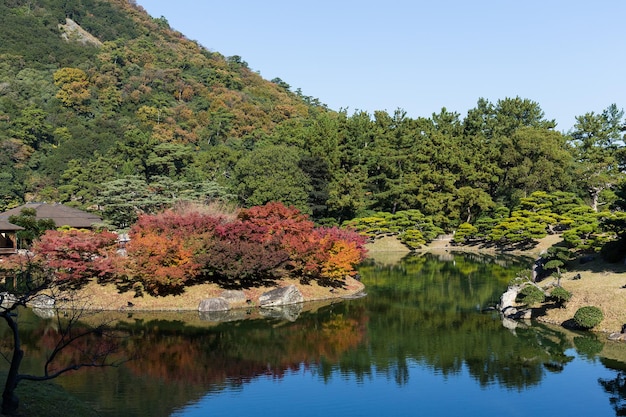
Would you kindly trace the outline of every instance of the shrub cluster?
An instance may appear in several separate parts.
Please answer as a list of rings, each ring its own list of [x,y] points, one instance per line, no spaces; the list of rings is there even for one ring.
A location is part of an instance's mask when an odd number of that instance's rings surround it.
[[[553,288],[551,292],[550,293],[550,299],[557,303],[557,304],[562,305],[564,304],[571,299],[572,295],[573,294],[560,286],[556,286],[558,287]]]
[[[527,285],[520,291],[519,296],[520,301],[529,306],[534,305],[541,303],[545,300],[545,295],[542,290],[533,285]]]
[[[577,326],[584,329],[591,329],[598,325],[602,321],[604,317],[602,311],[598,307],[592,306],[585,306],[578,309],[574,315],[573,319]]]
[[[12,281],[12,287],[26,291],[53,281],[60,285],[75,287],[82,285],[89,279],[95,278],[100,282],[113,279],[117,272],[116,258],[117,242],[117,235],[107,231],[92,231],[72,229],[47,230],[40,238],[33,243],[30,251],[25,254],[14,255],[0,262],[0,274]],[[24,285],[29,288],[22,288]]]
[[[621,230],[624,216],[617,212],[596,212],[575,194],[570,192],[558,191],[550,193],[543,191],[534,191],[529,196],[519,199],[519,204],[511,209],[497,205],[488,211],[483,211],[473,224],[467,223],[460,224],[454,237],[454,242],[459,244],[484,242],[505,246],[531,245],[538,239],[545,237],[547,233],[562,233],[565,248],[575,251],[596,252],[603,246],[611,235],[609,223],[615,224],[614,229]]]
[[[371,239],[387,235],[395,235],[405,244],[410,248],[416,249],[433,240],[445,231],[435,224],[433,216],[426,216],[416,209],[404,210],[393,213],[383,212],[378,212],[370,216],[357,218],[343,222],[344,226],[350,227]]]
[[[241,210],[234,219],[219,214],[181,213],[166,211],[156,216],[142,216],[130,231],[131,240],[127,248],[127,256],[124,267],[127,280],[141,283],[148,291],[158,294],[181,290],[188,282],[215,282],[226,287],[248,287],[287,277],[298,278],[305,281],[314,280],[327,284],[340,284],[346,276],[356,274],[355,266],[365,258],[364,246],[365,238],[351,231],[334,228],[317,228],[309,218],[294,207],[286,207],[280,203],[269,203],[265,205]]]
[[[116,235],[108,232],[64,231],[48,231],[33,247],[37,262],[42,270],[51,272],[59,281],[80,284],[93,277],[116,282],[120,285],[161,295],[182,292],[186,285],[203,282],[214,282],[226,287],[249,287],[284,278],[295,278],[307,282],[315,280],[325,285],[341,285],[347,276],[356,275],[356,267],[365,257],[364,245],[366,238],[353,231],[336,228],[320,228],[295,208],[278,203],[270,203],[266,205],[241,210],[236,217],[218,213],[201,213],[197,211],[165,211],[159,214],[141,216],[129,231],[130,241],[126,247],[126,256],[117,256]]]

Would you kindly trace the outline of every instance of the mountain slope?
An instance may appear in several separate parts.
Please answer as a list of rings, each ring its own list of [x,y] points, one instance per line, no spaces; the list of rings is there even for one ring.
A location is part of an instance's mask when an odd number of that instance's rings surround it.
[[[73,165],[86,165],[103,156],[118,168],[124,164],[124,174],[147,175],[145,160],[149,155],[122,154],[120,162],[113,160],[120,149],[136,147],[137,136],[151,148],[163,143],[175,144],[189,152],[197,152],[198,148],[245,141],[250,144],[267,137],[277,125],[286,120],[307,118],[312,112],[325,111],[324,107],[290,91],[284,83],[268,81],[249,69],[240,57],[226,57],[208,50],[171,29],[164,19],[152,19],[141,7],[124,0],[83,0],[72,2],[58,0],[11,1],[0,5],[0,110],[0,209],[15,205],[29,199],[80,200],[78,195],[62,196],[56,190],[64,184],[64,172]],[[95,41],[86,43],[64,26],[69,22],[76,22],[75,30],[93,37]],[[115,179],[117,175],[113,173],[99,181]],[[201,175],[196,180],[214,179]]]

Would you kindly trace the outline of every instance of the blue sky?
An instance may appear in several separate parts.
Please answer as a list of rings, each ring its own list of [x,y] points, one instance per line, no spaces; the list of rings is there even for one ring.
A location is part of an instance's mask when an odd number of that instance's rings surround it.
[[[397,0],[378,1],[328,0],[307,1],[259,0],[136,0],[153,17],[165,17],[173,28],[212,51],[228,56],[238,55],[267,80],[278,77],[303,93],[317,98],[334,110],[347,109],[349,115],[358,110],[368,111],[404,109],[410,117],[429,116],[445,107],[464,116],[481,96],[495,103],[498,99],[517,96],[537,101],[549,119],[556,119],[558,130],[567,131],[574,125],[576,116],[592,111],[598,113],[614,102],[620,108],[626,107],[626,0],[581,1],[577,0],[451,0],[447,1]]]

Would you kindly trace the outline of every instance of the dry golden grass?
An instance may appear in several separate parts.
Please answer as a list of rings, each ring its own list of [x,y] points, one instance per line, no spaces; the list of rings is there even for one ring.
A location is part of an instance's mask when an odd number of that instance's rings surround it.
[[[76,297],[82,300],[89,300],[85,304],[93,309],[104,310],[149,311],[196,311],[201,300],[207,298],[219,297],[224,289],[215,284],[205,284],[188,286],[181,295],[153,296],[145,294],[139,297],[132,291],[121,291],[113,284],[102,285],[92,282],[79,291]],[[313,301],[326,300],[352,296],[364,289],[363,283],[351,278],[347,278],[344,287],[334,288],[321,286],[314,282],[307,284],[302,284],[299,280],[287,279],[276,283],[276,285],[243,289],[246,298],[250,302],[243,301],[238,304],[230,303],[233,308],[258,306],[259,296],[272,289],[293,284],[297,286],[303,295],[305,301]]]
[[[388,236],[377,239],[373,242],[366,244],[365,247],[368,252],[368,256],[380,264],[391,265],[395,265],[411,251],[394,236]]]
[[[561,282],[561,286],[572,293],[572,297],[564,308],[556,308],[547,310],[545,314],[537,319],[547,322],[561,325],[572,319],[578,308],[585,306],[595,306],[601,309],[604,315],[604,320],[593,330],[603,332],[620,332],[622,325],[626,323],[626,288],[622,288],[626,285],[626,267],[622,264],[609,264],[597,259],[592,262],[583,265],[579,263],[571,265],[568,272],[564,273]],[[547,286],[555,283],[555,279],[551,278],[540,283]],[[580,274],[581,278],[576,280],[572,279],[576,274]]]

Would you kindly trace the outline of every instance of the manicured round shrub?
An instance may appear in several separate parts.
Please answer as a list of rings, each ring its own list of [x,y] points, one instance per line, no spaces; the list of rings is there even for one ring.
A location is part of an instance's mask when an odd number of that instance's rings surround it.
[[[578,309],[574,315],[573,319],[576,324],[581,328],[586,329],[591,329],[598,325],[602,321],[604,317],[602,311],[598,307],[592,306],[585,306]]]
[[[550,293],[550,298],[555,302],[560,305],[562,305],[571,299],[572,295],[573,294],[560,286],[556,286]]]
[[[545,295],[542,290],[533,285],[528,285],[521,290],[519,294],[519,300],[523,303],[529,306],[532,305],[539,304],[545,301]]]

